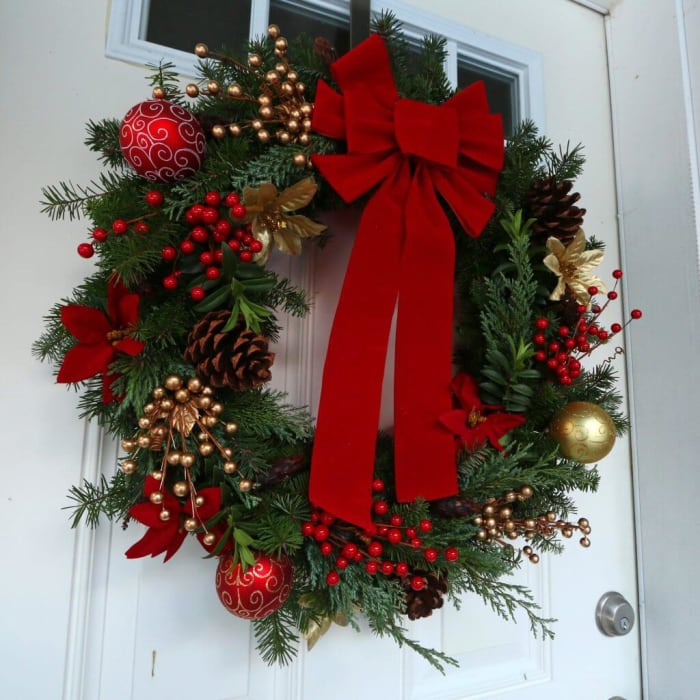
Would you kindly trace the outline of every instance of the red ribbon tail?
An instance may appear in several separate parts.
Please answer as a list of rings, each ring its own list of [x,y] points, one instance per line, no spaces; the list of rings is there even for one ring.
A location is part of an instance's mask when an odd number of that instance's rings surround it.
[[[371,526],[372,483],[376,442],[381,402],[381,395],[388,340],[399,284],[399,265],[404,202],[409,183],[407,170],[402,168],[382,185],[367,204],[360,223],[337,308],[327,351],[312,460],[309,494],[311,502],[337,517],[362,527]]]
[[[413,179],[406,209],[407,234],[403,249],[397,327],[395,382],[395,442],[396,494],[399,501],[406,502],[421,498],[431,500],[456,494],[458,489],[453,436],[440,425],[439,417],[451,410],[452,340],[455,253],[454,237],[448,220],[441,208],[427,173],[420,168]]]

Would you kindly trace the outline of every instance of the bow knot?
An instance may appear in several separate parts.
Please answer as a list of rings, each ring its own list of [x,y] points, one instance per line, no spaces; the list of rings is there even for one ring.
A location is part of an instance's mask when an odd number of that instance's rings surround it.
[[[456,168],[460,142],[459,125],[456,111],[447,107],[431,105],[408,99],[399,99],[394,106],[394,126],[396,139],[401,152],[406,156],[415,156],[431,163]]]

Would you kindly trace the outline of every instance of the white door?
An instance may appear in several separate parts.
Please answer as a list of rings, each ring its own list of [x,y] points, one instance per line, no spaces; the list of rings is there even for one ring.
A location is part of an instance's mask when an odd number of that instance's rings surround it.
[[[63,110],[62,96],[70,95],[70,107],[49,123],[27,89],[14,92],[24,105],[26,139],[7,138],[7,150],[18,173],[9,191],[20,203],[10,254],[3,257],[3,276],[10,289],[27,289],[27,301],[3,309],[3,327],[18,329],[22,343],[12,344],[12,364],[29,380],[18,385],[14,371],[3,377],[2,412],[5,427],[41,425],[22,441],[7,441],[8,497],[2,501],[5,522],[22,523],[11,533],[2,531],[3,549],[26,574],[22,604],[4,610],[3,672],[12,698],[55,697],[112,700],[168,698],[286,700],[333,698],[435,699],[492,697],[513,700],[640,698],[639,640],[636,630],[624,637],[606,638],[597,630],[594,618],[595,603],[604,592],[618,590],[636,607],[635,553],[628,442],[621,440],[601,465],[602,485],[597,495],[579,497],[580,512],[591,520],[593,546],[585,551],[572,543],[563,555],[523,569],[520,580],[531,587],[546,616],[558,618],[554,643],[533,639],[526,624],[505,624],[484,608],[480,600],[466,599],[461,611],[448,610],[411,626],[411,635],[459,659],[461,666],[440,675],[417,657],[369,634],[335,627],[291,668],[268,670],[256,656],[248,624],[225,613],[213,592],[214,561],[202,561],[198,546],[185,547],[167,566],[155,560],[127,561],[122,554],[137,536],[134,528],[70,532],[60,508],[69,484],[113,470],[115,451],[94,429],[82,430],[74,410],[75,398],[52,385],[48,368],[34,365],[26,348],[40,330],[40,316],[49,304],[70,290],[87,271],[73,250],[84,237],[82,225],[52,224],[35,214],[38,187],[62,179],[86,182],[97,168],[81,147],[81,122],[121,112],[146,94],[139,69],[103,59],[101,37],[106,8],[90,0],[74,0],[60,12],[48,1],[32,0],[4,24],[34,33],[33,51],[46,51],[34,70],[36,81]],[[435,15],[452,28],[464,27],[465,42],[476,30],[496,39],[490,46],[517,45],[542,56],[541,100],[534,89],[521,95],[521,115],[535,114],[554,143],[583,142],[589,165],[577,186],[588,211],[585,230],[608,243],[603,278],[618,266],[614,172],[603,17],[568,0],[430,0],[410,0],[419,13],[405,18],[426,27]],[[293,268],[316,293],[316,312],[306,325],[291,327],[282,352],[295,370],[284,377],[278,367],[276,380],[300,402],[315,401],[324,342],[350,235],[337,230],[332,243],[321,253],[324,263]],[[27,288],[27,268],[15,261],[27,259],[29,245],[16,231],[30,231],[42,253],[34,283]],[[74,75],[75,26],[83,25],[80,74]],[[32,12],[51,20],[36,38]],[[41,654],[45,673],[32,672],[30,654]],[[68,656],[64,669],[61,658],[67,631]],[[24,44],[18,37],[13,45],[20,54]],[[47,167],[42,162],[50,153],[54,158]]]

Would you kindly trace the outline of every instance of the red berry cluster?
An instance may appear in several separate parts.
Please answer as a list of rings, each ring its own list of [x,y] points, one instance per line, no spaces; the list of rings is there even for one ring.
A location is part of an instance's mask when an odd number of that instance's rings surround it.
[[[121,236],[127,233],[132,225],[134,233],[143,236],[151,230],[145,219],[153,215],[147,215],[132,220],[116,219],[112,222],[111,229],[113,235]],[[164,199],[163,193],[157,190],[151,190],[145,196],[145,200],[150,206],[155,208],[162,206]],[[101,227],[97,227],[92,230],[91,235],[94,242],[99,243],[103,243],[108,239],[110,232],[106,229]],[[77,248],[78,254],[84,258],[91,258],[95,252],[95,248],[93,243],[81,243]]]
[[[562,325],[558,326],[545,317],[536,318],[533,342],[536,348],[534,355],[536,361],[544,363],[560,384],[570,386],[581,373],[581,359],[622,331],[629,321],[623,325],[614,322],[608,330],[600,324],[599,319],[611,301],[618,299],[617,285],[623,274],[621,269],[613,270],[615,281],[614,289],[608,292],[606,301],[602,307],[594,302],[589,309],[583,304],[577,305],[578,322],[572,327]],[[630,314],[631,320],[641,318],[642,314],[641,310],[635,308]],[[600,291],[596,286],[590,286],[587,291],[593,299]]]
[[[220,278],[223,255],[222,245],[226,245],[237,254],[242,263],[252,262],[256,253],[261,252],[263,247],[261,242],[254,238],[251,226],[242,222],[247,213],[246,207],[241,203],[239,195],[235,193],[228,193],[223,198],[219,192],[211,191],[205,195],[204,202],[194,204],[185,213],[185,220],[191,227],[187,237],[180,242],[178,248],[171,245],[165,246],[160,253],[164,261],[173,262],[172,272],[163,279],[163,285],[170,290],[177,288],[182,270],[177,268],[178,263],[184,262],[189,270],[197,274],[203,273],[206,279],[212,281]],[[199,285],[190,289],[190,295],[196,302],[207,296],[204,286]]]
[[[382,519],[371,528],[360,533],[352,526],[341,522],[331,515],[318,509],[312,512],[311,520],[303,523],[300,530],[304,536],[315,540],[323,557],[334,557],[334,568],[326,575],[326,583],[333,587],[340,582],[340,572],[352,564],[363,565],[366,572],[371,575],[381,574],[387,576],[393,575],[404,576],[411,574],[411,565],[404,561],[395,562],[383,556],[386,544],[398,547],[422,550],[424,559],[432,564],[441,556],[435,547],[423,547],[422,535],[430,533],[433,527],[431,520],[423,519],[415,525],[405,525],[401,514],[391,513],[389,503],[381,497],[373,502],[373,514]],[[422,590],[427,583],[424,576],[412,575],[410,582],[412,588],[417,591]],[[458,548],[448,547],[443,553],[445,559],[451,563],[459,558]],[[374,493],[381,494],[385,487],[384,482],[377,478],[373,483]],[[354,533],[357,543],[348,540]]]

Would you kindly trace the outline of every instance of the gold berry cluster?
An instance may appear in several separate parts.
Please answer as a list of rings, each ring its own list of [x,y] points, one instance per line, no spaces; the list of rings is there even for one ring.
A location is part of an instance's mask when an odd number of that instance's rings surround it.
[[[178,470],[177,479],[172,486],[172,493],[179,498],[189,496],[192,502],[193,517],[185,521],[185,530],[192,531],[204,525],[197,516],[197,507],[201,505],[192,477],[191,472],[199,457],[206,457],[218,453],[223,461],[223,472],[233,476],[237,471],[232,448],[224,445],[213,434],[212,429],[221,422],[226,433],[231,435],[237,432],[238,424],[221,420],[223,405],[214,398],[212,389],[195,377],[186,381],[176,375],[168,376],[163,384],[152,391],[152,400],[143,407],[143,414],[138,421],[139,429],[132,437],[122,440],[122,448],[130,455],[120,463],[124,473],[131,474],[137,470],[136,456],[141,449],[163,454],[159,469],[150,474],[161,483],[160,489],[149,496],[152,503],[161,504],[169,470]],[[240,478],[236,484],[241,492],[249,492],[254,484],[248,479]],[[168,520],[169,513],[165,509],[160,516]]]
[[[258,104],[258,116],[249,120],[212,126],[211,132],[214,137],[221,139],[229,135],[236,137],[241,136],[245,130],[252,130],[263,144],[275,139],[282,144],[298,144],[305,147],[310,144],[310,133],[313,104],[305,100],[306,87],[287,59],[288,41],[280,33],[279,27],[271,24],[268,28],[268,36],[274,43],[274,53],[277,61],[273,68],[266,69],[262,55],[254,53],[249,55],[247,65],[217,54],[215,58],[233,63],[257,78],[259,87],[256,93],[248,91],[237,82],[224,87],[215,80],[208,80],[205,94],[245,102]],[[195,48],[195,54],[201,58],[213,56],[206,44],[198,43]],[[294,155],[294,163],[302,168],[308,164],[306,153],[300,152]],[[200,87],[194,83],[186,86],[186,95],[194,98],[200,94]]]
[[[513,540],[522,537],[529,541],[536,536],[551,537],[558,531],[566,538],[571,538],[577,530],[583,535],[579,541],[583,547],[590,547],[589,535],[591,530],[588,520],[581,517],[576,524],[559,519],[553,511],[533,517],[516,517],[513,510],[513,505],[531,498],[534,490],[526,484],[516,491],[509,491],[500,498],[489,498],[481,508],[480,514],[474,517],[474,523],[480,528],[477,532],[477,538],[488,544],[496,543],[506,545],[504,538]],[[533,563],[539,563],[539,555],[528,545],[522,548],[522,552]]]

